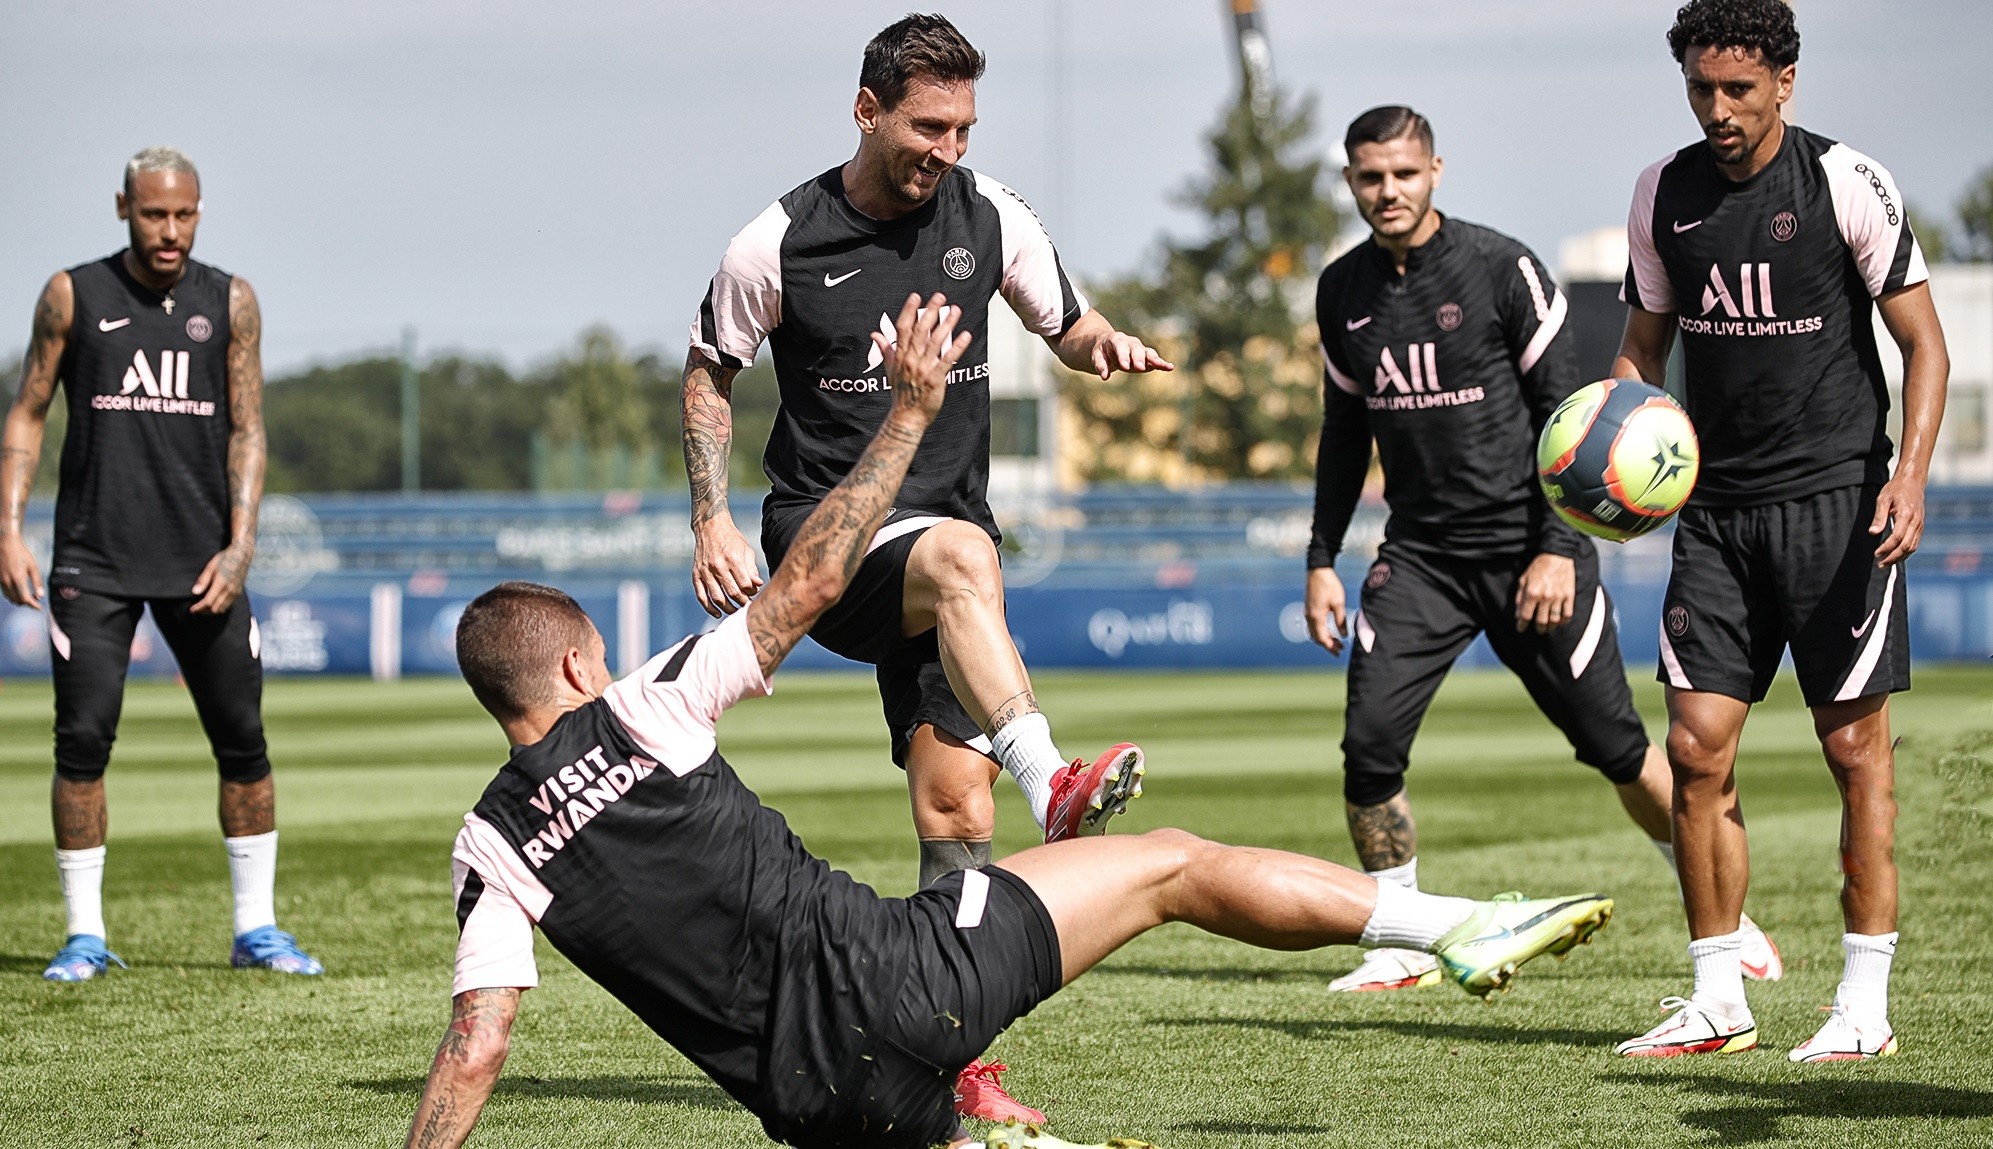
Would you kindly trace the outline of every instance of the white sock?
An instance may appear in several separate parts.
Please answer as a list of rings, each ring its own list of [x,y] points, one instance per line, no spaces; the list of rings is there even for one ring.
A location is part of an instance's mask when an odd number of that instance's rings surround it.
[[[993,753],[1005,770],[1011,774],[1026,797],[1035,820],[1042,829],[1045,825],[1051,798],[1050,778],[1067,765],[1052,740],[1048,721],[1042,713],[1034,712],[1010,721],[992,736]]]
[[[225,838],[234,897],[234,934],[238,937],[260,927],[275,924],[274,901],[274,882],[277,852],[277,832],[273,830],[264,834]]]
[[[70,850],[56,848],[55,854],[67,915],[66,937],[80,935],[107,936],[102,909],[102,884],[107,848],[101,845],[93,848]]]
[[[1741,931],[1694,940],[1689,943],[1688,952],[1694,966],[1694,987],[1692,998],[1699,1004],[1714,1009],[1736,1021],[1749,1020],[1751,1015],[1744,995],[1741,961],[1743,939]]]
[[[1387,881],[1377,881],[1376,886],[1376,905],[1362,932],[1361,944],[1367,947],[1389,946],[1430,951],[1440,938],[1467,919],[1475,911],[1475,902],[1466,898],[1431,895]]]
[[[1656,840],[1650,840],[1672,872],[1677,870],[1675,851],[1672,841]]]
[[[1381,883],[1390,883],[1414,891],[1418,890],[1417,873],[1417,859],[1415,857],[1403,864],[1395,867],[1366,871],[1368,875]]]
[[[1888,981],[1899,935],[1893,931],[1887,934],[1867,935],[1846,932],[1842,938],[1845,955],[1844,975],[1837,992],[1836,1002],[1853,1021],[1865,1027],[1887,1028]]]

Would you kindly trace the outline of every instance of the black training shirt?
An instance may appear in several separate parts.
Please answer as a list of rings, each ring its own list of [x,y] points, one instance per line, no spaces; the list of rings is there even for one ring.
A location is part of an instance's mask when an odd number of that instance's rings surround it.
[[[733,238],[691,328],[692,347],[719,365],[739,369],[753,361],[764,339],[770,343],[782,402],[763,459],[773,488],[765,506],[769,512],[814,504],[849,473],[883,421],[893,401],[873,333],[894,337],[896,319],[909,293],[925,299],[938,291],[964,311],[956,330],[972,333],[973,341],[950,376],[944,405],[917,452],[895,507],[972,521],[999,536],[987,499],[990,443],[987,318],[990,301],[1000,292],[1033,334],[1056,339],[1085,313],[1088,303],[1067,278],[1040,219],[1017,193],[987,176],[959,167],[949,170],[928,202],[902,218],[880,222],[857,211],[845,196],[840,168],[834,168],[787,193]]]
[[[1637,181],[1629,222],[1630,265],[1621,298],[1643,311],[1677,315],[1684,353],[1687,408],[1699,436],[1702,469],[1691,502],[1702,505],[1755,505],[1794,499],[1842,487],[1886,482],[1892,448],[1886,434],[1887,392],[1873,327],[1872,299],[1929,278],[1894,180],[1880,164],[1844,145],[1790,125],[1771,164],[1745,181],[1733,182],[1719,170],[1707,141],[1688,146],[1646,169]]]
[[[1324,421],[1318,458],[1314,528],[1307,559],[1310,568],[1333,565],[1358,500],[1374,436],[1385,479],[1388,541],[1461,557],[1485,558],[1537,552],[1576,556],[1584,540],[1550,512],[1539,490],[1534,462],[1536,435],[1555,407],[1580,385],[1573,336],[1564,328],[1569,304],[1540,261],[1520,242],[1485,227],[1446,217],[1432,239],[1410,251],[1402,277],[1388,251],[1368,240],[1330,264],[1319,279],[1316,308],[1325,364]]]
[[[906,973],[912,933],[900,906],[808,853],[778,813],[762,805],[717,751],[713,729],[720,713],[739,699],[769,691],[746,626],[753,604],[705,635],[685,639],[611,687],[602,698],[563,716],[541,742],[517,748],[467,817],[453,853],[460,937],[452,992],[537,985],[533,929],[756,1115],[774,1139],[787,1142],[812,1122],[834,1119],[853,1098],[880,1026],[872,1011],[891,1001]]]

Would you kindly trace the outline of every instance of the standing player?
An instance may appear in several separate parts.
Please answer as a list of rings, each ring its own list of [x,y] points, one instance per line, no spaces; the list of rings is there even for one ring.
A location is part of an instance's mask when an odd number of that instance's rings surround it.
[[[970,1144],[955,1112],[951,1081],[1000,1031],[1135,936],[1170,920],[1276,950],[1383,939],[1436,951],[1461,987],[1485,995],[1537,954],[1568,952],[1607,922],[1613,902],[1600,896],[1479,902],[1407,891],[1312,857],[1207,843],[1180,831],[1063,841],[950,875],[908,899],[886,899],[809,854],[777,813],[758,803],[715,746],[717,718],[737,700],[770,692],[770,676],[825,609],[838,601],[888,512],[970,341],[953,330],[965,311],[935,294],[922,314],[910,295],[892,323],[898,346],[874,336],[893,395],[869,447],[804,522],[763,593],[709,634],[684,639],[620,682],[609,676],[602,636],[572,599],[554,589],[515,581],[488,590],[465,610],[456,638],[461,670],[503,731],[513,751],[458,833],[452,865],[460,927],[451,1022],[435,1056],[406,1144],[451,1149],[467,1139],[504,1066],[523,991],[538,984],[534,929],[757,1116],[772,1140],[805,1148],[911,1149]],[[997,1145],[1066,1146],[1048,1135],[1010,1130]]]
[[[1584,761],[1614,784],[1626,812],[1671,863],[1669,778],[1665,757],[1647,738],[1624,675],[1610,597],[1601,584],[1593,545],[1550,513],[1535,482],[1534,445],[1543,422],[1580,382],[1565,298],[1534,253],[1502,233],[1444,216],[1431,205],[1442,171],[1428,120],[1408,107],[1384,105],[1360,115],[1346,131],[1346,179],[1373,237],[1323,270],[1316,304],[1326,366],[1325,407],[1305,607],[1313,640],[1338,655],[1348,638],[1345,591],[1333,566],[1362,489],[1375,437],[1391,513],[1355,617],[1343,745],[1347,820],[1362,865],[1378,880],[1416,888],[1417,839],[1404,779],[1421,720],[1452,663],[1481,632]],[[1348,992],[1432,985],[1441,973],[1431,954],[1380,948],[1329,988]],[[1777,978],[1782,970],[1776,948],[1751,926],[1753,976]]]
[[[1139,791],[1140,751],[1123,743],[1086,766],[1061,759],[1006,625],[995,521],[986,500],[990,446],[986,312],[997,294],[1072,368],[1100,373],[1171,369],[1137,338],[1117,332],[1071,284],[1037,215],[1011,188],[958,165],[967,147],[984,58],[944,17],[913,14],[881,31],[866,47],[853,116],[862,135],[854,157],[788,192],[734,237],[693,325],[684,386],[684,439],[697,544],[692,575],[699,600],[715,617],[740,609],[761,584],[752,549],[735,526],[726,502],[732,380],[770,342],[782,401],[763,459],[773,488],[764,505],[761,541],[771,564],[779,564],[811,510],[850,469],[893,401],[873,333],[892,334],[891,316],[905,296],[943,290],[960,305],[971,346],[950,380],[950,400],[912,466],[904,491],[843,601],[825,615],[811,635],[838,654],[875,665],[896,763],[906,769],[921,848],[921,885],[951,870],[989,861],[997,764],[1017,778],[1048,841],[1096,832]]]
[[[261,680],[257,630],[243,587],[252,560],[266,454],[261,412],[260,310],[248,282],[190,258],[201,210],[199,174],[185,154],[151,147],[129,160],[115,205],[130,234],[127,250],[53,275],[38,302],[19,391],[6,417],[0,456],[0,588],[12,603],[48,610],[56,716],[53,804],[57,862],[68,915],[67,940],[44,971],[49,981],[88,981],[119,959],[107,949],[101,898],[107,817],[103,778],[117,729],[131,645],[141,613],[149,606],[190,691],[221,774],[219,809],[234,892],[233,965],[317,975],[323,967],[274,924],[276,843],[273,788],[260,714]],[[52,566],[46,588],[21,533],[49,405],[60,380],[70,416],[62,451]]]
[[[1778,0],[1694,0],[1681,8],[1667,39],[1705,138],[1645,169],[1636,185],[1629,224],[1631,264],[1622,295],[1631,308],[1615,376],[1660,380],[1676,332],[1683,342],[1688,410],[1700,433],[1702,476],[1677,528],[1661,627],[1661,681],[1667,684],[1674,826],[1696,980],[1691,998],[1664,1000],[1672,1014],[1652,1031],[1617,1047],[1631,1056],[1746,1050],[1759,1040],[1739,975],[1739,912],[1749,879],[1746,834],[1733,779],[1736,750],[1750,706],[1763,698],[1789,645],[1803,696],[1844,804],[1842,835],[1845,972],[1828,1021],[1789,1055],[1795,1061],[1858,1059],[1894,1053],[1886,990],[1898,933],[1889,692],[1909,688],[1906,595],[1901,566],[1921,539],[1925,479],[1942,412],[1949,363],[1924,264],[1892,178],[1878,163],[1844,145],[1782,122],[1780,109],[1792,93],[1800,42],[1791,10]],[[1904,451],[1891,476],[1885,387],[1870,301],[1904,354]]]

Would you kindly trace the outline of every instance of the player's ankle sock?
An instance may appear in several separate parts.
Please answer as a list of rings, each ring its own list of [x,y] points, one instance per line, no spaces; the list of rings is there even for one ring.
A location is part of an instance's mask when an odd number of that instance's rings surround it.
[[[987,866],[992,860],[992,844],[990,840],[921,838],[920,843],[919,887],[925,889],[940,877],[958,870]]]
[[[55,854],[67,917],[67,936],[89,935],[107,937],[102,910],[102,884],[107,848],[101,845],[93,848],[70,850],[57,848]]]
[[[1382,946],[1430,950],[1440,938],[1471,916],[1477,905],[1470,899],[1428,894],[1380,879],[1376,884],[1376,905],[1361,934],[1361,944],[1367,947]]]
[[[1899,934],[1893,931],[1885,934],[1873,935],[1846,933],[1842,938],[1845,955],[1844,975],[1837,992],[1836,1002],[1852,1020],[1865,1026],[1887,1027],[1888,983]]]
[[[273,830],[264,834],[224,838],[234,896],[234,935],[239,937],[257,928],[275,924],[274,903],[274,881],[277,851],[277,832]]]
[[[1005,770],[1013,776],[1029,803],[1033,816],[1040,828],[1044,828],[1051,797],[1051,777],[1067,765],[1051,738],[1048,720],[1039,711],[1011,720],[991,737],[993,753]]]
[[[1669,867],[1672,872],[1677,871],[1677,865],[1674,846],[1671,840],[1650,840],[1651,843]]]
[[[1417,873],[1417,859],[1415,857],[1401,865],[1382,869],[1366,870],[1367,874],[1381,883],[1389,883],[1414,891],[1418,890]]]
[[[1716,1010],[1735,1020],[1746,1020],[1751,1016],[1744,994],[1741,960],[1743,939],[1740,931],[1693,940],[1687,947],[1694,967],[1694,989],[1691,997],[1699,1004]]]

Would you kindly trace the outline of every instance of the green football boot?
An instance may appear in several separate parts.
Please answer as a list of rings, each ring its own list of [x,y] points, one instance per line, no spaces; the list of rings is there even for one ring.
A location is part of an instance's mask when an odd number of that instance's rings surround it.
[[[1113,1138],[1103,1144],[1082,1145],[1064,1140],[1044,1131],[1036,1124],[1007,1123],[991,1130],[983,1141],[988,1149],[1156,1149],[1150,1143],[1133,1139]]]
[[[1433,949],[1447,975],[1465,991],[1486,998],[1497,990],[1506,990],[1521,965],[1545,953],[1561,957],[1577,945],[1585,943],[1610,920],[1614,900],[1596,893],[1533,900],[1513,891],[1479,903],[1468,919],[1442,937]]]

